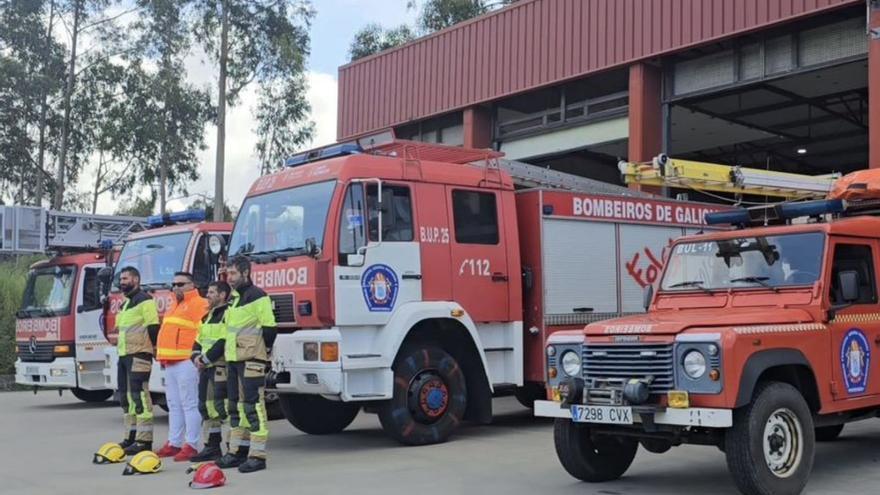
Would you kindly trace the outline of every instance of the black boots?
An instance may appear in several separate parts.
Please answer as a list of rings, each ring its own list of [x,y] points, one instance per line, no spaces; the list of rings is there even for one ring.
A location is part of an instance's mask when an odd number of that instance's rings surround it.
[[[222,442],[222,438],[220,433],[211,433],[209,436],[204,448],[198,453],[190,459],[193,462],[199,462],[216,461],[222,457],[222,451],[220,446]]]
[[[216,462],[217,466],[223,469],[238,467],[242,465],[247,459],[248,449],[240,446],[237,453],[228,453],[219,458]]]
[[[242,473],[249,473],[266,469],[266,463],[265,459],[250,457],[243,463],[238,467],[238,471]]]
[[[124,449],[125,455],[134,455],[141,452],[146,451],[152,450],[152,442],[142,442],[136,441]]]
[[[121,442],[119,444],[122,449],[126,449],[135,443],[136,432],[135,431],[131,431],[128,437]]]

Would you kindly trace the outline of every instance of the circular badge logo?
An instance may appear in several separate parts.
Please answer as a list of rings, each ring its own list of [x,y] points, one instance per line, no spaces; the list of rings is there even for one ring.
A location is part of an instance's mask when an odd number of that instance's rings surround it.
[[[388,266],[383,264],[376,264],[367,268],[361,278],[361,283],[366,304],[370,311],[381,312],[388,312],[392,311],[395,303],[399,287],[397,274]]]
[[[841,345],[840,354],[840,359],[845,384],[848,394],[860,394],[866,391],[870,366],[870,347],[867,339],[864,333],[859,329],[854,328],[848,331],[844,337]]]

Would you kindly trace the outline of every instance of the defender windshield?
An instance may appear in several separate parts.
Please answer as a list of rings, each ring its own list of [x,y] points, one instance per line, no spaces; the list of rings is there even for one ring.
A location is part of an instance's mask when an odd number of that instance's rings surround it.
[[[125,243],[116,265],[116,275],[114,281],[114,286],[118,286],[119,273],[121,269],[130,266],[137,268],[141,276],[141,285],[147,288],[170,287],[174,273],[183,270],[185,254],[193,232],[187,232],[159,235],[152,237],[130,240]]]
[[[306,254],[306,240],[313,239],[317,247],[322,247],[325,227],[330,202],[336,185],[335,180],[301,186],[249,198],[245,201],[239,213],[230,242],[229,254],[284,254],[293,256]]]
[[[790,286],[811,285],[819,278],[821,270],[825,235],[818,233],[736,238],[704,242],[684,243],[675,245],[668,262],[661,287],[664,291],[758,288],[772,288]]]
[[[36,268],[30,272],[24,294],[21,312],[28,317],[44,317],[65,315],[69,313],[75,280],[76,267],[71,265]]]

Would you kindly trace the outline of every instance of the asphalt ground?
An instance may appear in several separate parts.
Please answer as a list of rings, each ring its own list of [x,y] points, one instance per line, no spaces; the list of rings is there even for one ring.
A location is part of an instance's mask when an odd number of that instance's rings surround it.
[[[458,494],[608,494],[738,494],[728,474],[723,453],[713,447],[683,446],[660,456],[640,450],[632,467],[620,481],[591,485],[576,481],[563,471],[555,455],[552,438],[552,421],[534,418],[512,398],[496,399],[496,421],[490,426],[465,425],[447,444],[423,447],[402,447],[384,435],[375,415],[361,414],[345,432],[330,436],[311,436],[298,432],[284,420],[271,422],[268,470],[246,475],[227,470],[228,485],[208,493],[393,495]],[[81,403],[66,392],[62,398],[54,392],[13,392],[0,394],[0,494],[47,494],[166,495],[189,492],[185,463],[168,462],[159,474],[122,477],[123,464],[97,466],[91,464],[92,454],[103,442],[121,440],[121,410],[113,403],[96,405]],[[848,425],[839,441],[820,445],[807,494],[874,494],[880,492],[880,419]],[[167,415],[156,408],[156,438],[160,444],[166,437]]]

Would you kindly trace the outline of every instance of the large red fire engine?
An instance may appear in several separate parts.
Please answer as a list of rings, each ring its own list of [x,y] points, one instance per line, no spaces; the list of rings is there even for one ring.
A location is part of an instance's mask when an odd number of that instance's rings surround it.
[[[385,432],[407,445],[444,442],[462,420],[491,421],[493,396],[514,393],[526,404],[543,395],[546,339],[555,331],[582,327],[587,322],[643,311],[642,290],[660,274],[665,249],[674,238],[703,229],[703,215],[718,208],[702,204],[649,198],[631,190],[501,160],[501,153],[387,139],[381,136],[309,152],[289,159],[285,170],[256,180],[242,205],[229,245],[229,256],[246,255],[254,262],[252,280],[271,295],[281,333],[274,346],[270,387],[280,392],[282,408],[291,424],[308,433],[326,433],[344,430],[361,408],[378,414]],[[569,188],[516,190],[511,171],[524,183]]]
[[[113,393],[105,386],[102,374],[105,348],[110,345],[103,332],[104,308],[99,272],[113,261],[113,245],[118,245],[127,236],[144,228],[145,219],[140,218],[48,211],[37,207],[8,206],[0,208],[0,253],[48,253],[52,256],[31,266],[23,296],[22,305],[16,315],[16,384],[35,388],[70,389],[77,398],[90,402],[107,400]]]

